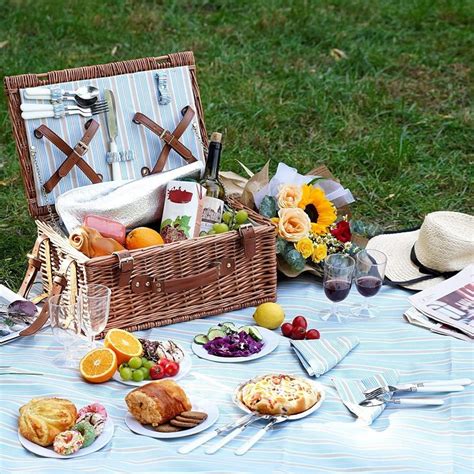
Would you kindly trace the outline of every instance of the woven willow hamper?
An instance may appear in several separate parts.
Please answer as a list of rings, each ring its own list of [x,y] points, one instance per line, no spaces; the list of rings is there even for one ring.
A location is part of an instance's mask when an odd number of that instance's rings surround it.
[[[41,271],[45,295],[61,292],[68,301],[74,301],[83,285],[96,283],[108,286],[112,291],[110,313],[107,328],[122,328],[132,331],[145,329],[217,314],[275,300],[277,278],[274,228],[271,222],[251,210],[246,208],[254,225],[217,235],[197,238],[144,249],[120,252],[116,255],[88,258],[70,246],[66,238],[57,230],[54,206],[41,206],[36,191],[25,126],[20,109],[20,89],[77,80],[114,76],[157,69],[185,66],[190,67],[196,112],[203,142],[207,145],[207,136],[195,71],[194,58],[191,51],[164,56],[56,71],[40,75],[28,74],[4,78],[4,83],[9,102],[9,108],[30,214],[35,220],[38,231],[38,238],[29,257],[29,267],[19,293],[24,295],[28,293],[37,272]],[[228,203],[237,210],[245,207],[236,200],[229,199]]]

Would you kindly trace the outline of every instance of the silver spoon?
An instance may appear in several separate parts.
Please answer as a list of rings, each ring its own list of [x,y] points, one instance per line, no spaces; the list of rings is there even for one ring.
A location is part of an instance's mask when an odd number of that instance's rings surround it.
[[[62,93],[63,98],[76,101],[75,102],[79,105],[88,107],[94,104],[98,100],[99,94],[99,89],[94,86],[90,85],[88,86],[82,86],[74,91],[69,91],[63,90]],[[26,88],[24,92],[25,98],[29,99],[44,100],[50,100],[51,96],[51,89],[44,87],[37,87],[33,88]]]

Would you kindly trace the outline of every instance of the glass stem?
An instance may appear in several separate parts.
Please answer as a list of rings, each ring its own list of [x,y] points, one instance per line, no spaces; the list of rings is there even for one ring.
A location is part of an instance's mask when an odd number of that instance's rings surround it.
[[[368,311],[369,309],[369,299],[366,297],[364,297],[362,307],[363,312],[364,310]]]
[[[332,301],[331,310],[331,315],[337,315],[337,307],[338,309],[337,303],[333,302]]]

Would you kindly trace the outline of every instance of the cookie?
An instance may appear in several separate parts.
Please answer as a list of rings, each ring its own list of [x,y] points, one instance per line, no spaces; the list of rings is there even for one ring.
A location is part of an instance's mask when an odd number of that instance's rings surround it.
[[[194,419],[204,421],[207,417],[208,416],[207,414],[203,412],[193,411],[185,411],[187,412],[182,412],[179,416],[190,419]]]
[[[168,423],[160,425],[156,427],[155,426],[155,431],[165,433],[169,433],[181,431],[181,428],[177,427],[178,426],[173,426]]]
[[[188,418],[183,417],[179,415],[175,417],[174,420],[187,423],[192,423],[197,426],[199,424],[204,420],[200,420]]]
[[[199,424],[199,422],[186,421],[186,422],[175,420],[177,419],[173,419],[169,422],[172,426],[186,429],[193,428]]]

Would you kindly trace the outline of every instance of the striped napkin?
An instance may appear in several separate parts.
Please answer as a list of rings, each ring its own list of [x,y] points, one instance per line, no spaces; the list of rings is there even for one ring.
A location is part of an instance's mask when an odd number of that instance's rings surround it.
[[[354,336],[342,336],[329,339],[307,340],[291,340],[290,343],[301,363],[310,376],[319,377],[334,367],[355,347],[359,344],[359,339]]]
[[[386,404],[374,407],[368,407],[360,406],[359,403],[365,399],[364,391],[381,386],[388,385],[396,385],[399,380],[399,375],[398,371],[390,369],[381,373],[361,380],[357,380],[337,378],[332,378],[332,381],[344,405],[363,423],[369,425],[382,413],[386,406]],[[391,395],[387,394],[383,396],[390,399]]]

